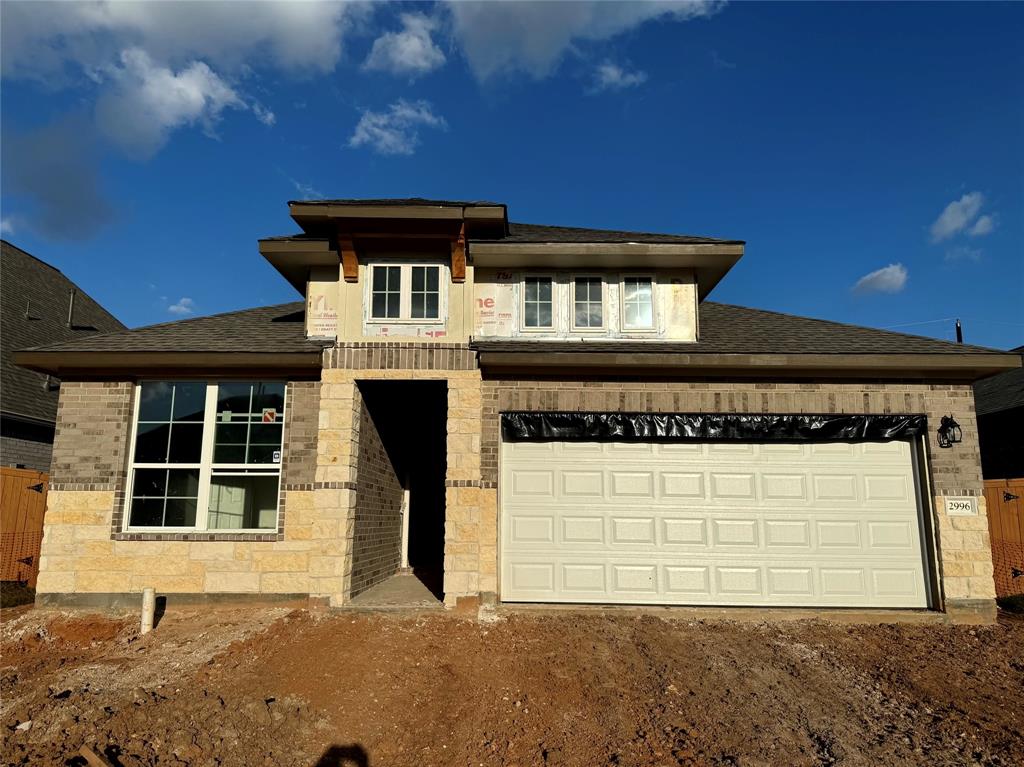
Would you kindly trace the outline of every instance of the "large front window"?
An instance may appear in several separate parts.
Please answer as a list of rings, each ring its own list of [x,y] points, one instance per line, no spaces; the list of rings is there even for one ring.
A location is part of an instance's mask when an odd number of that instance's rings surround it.
[[[598,277],[581,277],[574,280],[574,327],[580,329],[594,329],[603,327],[603,280]]]
[[[427,265],[407,264],[393,265],[389,264],[371,266],[371,288],[370,319],[376,321],[412,321],[416,320],[437,321],[441,315],[441,266],[434,264]]]
[[[132,472],[128,508],[128,528],[181,528],[203,531],[276,531],[285,402],[284,382],[233,381],[220,383],[147,381],[140,384],[132,461]]]

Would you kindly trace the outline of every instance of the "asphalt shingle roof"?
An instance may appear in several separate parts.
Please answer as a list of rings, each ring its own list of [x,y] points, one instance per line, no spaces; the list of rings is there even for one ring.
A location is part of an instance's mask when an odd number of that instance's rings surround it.
[[[304,303],[299,301],[159,324],[119,332],[93,336],[77,341],[44,346],[37,349],[49,352],[73,351],[78,352],[253,352],[272,353],[315,352],[323,349],[324,343],[305,338]]]
[[[503,207],[503,203],[484,201],[463,201],[416,198],[380,198],[376,199],[325,199],[297,200],[289,201],[289,204],[330,205],[373,206],[392,207],[417,206],[456,207],[492,206]]]
[[[703,302],[700,306],[701,339],[698,343],[605,341],[568,342],[517,340],[477,340],[474,347],[489,351],[674,352],[693,354],[992,354],[996,350],[892,332],[719,303]],[[304,302],[295,302],[178,321],[42,347],[44,351],[109,352],[290,352],[319,351],[325,343],[306,339],[304,333]]]
[[[667,234],[544,225],[510,222],[508,236],[493,241],[507,243],[627,243],[632,242],[662,244],[743,244],[738,240],[729,240],[698,236],[674,234]]]
[[[571,351],[594,352],[620,351],[641,353],[646,352],[676,352],[695,354],[951,354],[999,353],[995,350],[922,337],[738,306],[705,301],[699,307],[700,340],[696,343],[600,341],[562,342],[519,340],[478,340],[473,346],[486,351]]]
[[[977,415],[985,415],[1018,408],[1024,408],[1024,367],[1002,373],[979,381],[974,384],[975,401]],[[1010,351],[1024,356],[1024,345]]]
[[[27,347],[69,340],[80,340],[93,334],[123,329],[124,325],[57,269],[6,241],[0,241],[0,368],[0,408],[3,412],[51,422],[55,420],[58,392],[47,387],[44,375],[15,366],[10,359],[13,351]],[[67,325],[71,289],[76,291],[72,328]]]

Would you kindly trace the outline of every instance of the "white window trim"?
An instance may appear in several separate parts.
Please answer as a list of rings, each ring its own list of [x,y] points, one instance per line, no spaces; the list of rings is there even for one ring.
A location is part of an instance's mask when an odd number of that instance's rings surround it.
[[[657,294],[658,283],[656,273],[633,272],[620,274],[619,286],[620,329],[622,333],[656,333],[658,326],[658,299]],[[638,327],[629,327],[626,322],[626,312],[625,283],[627,279],[649,279],[651,283],[651,292],[652,322],[650,326]]]
[[[438,260],[415,260],[397,261],[380,259],[366,262],[366,287],[364,292],[365,320],[367,324],[380,325],[429,325],[442,326],[446,323],[448,300],[448,285],[450,281],[448,265]],[[411,318],[411,300],[412,288],[411,271],[413,266],[433,266],[439,268],[439,282],[438,318]],[[395,318],[377,317],[373,316],[373,273],[376,266],[400,266],[400,300],[399,317]]]
[[[521,333],[536,334],[551,334],[557,332],[559,316],[560,296],[560,283],[555,274],[549,273],[524,273],[519,283],[519,324]],[[551,326],[526,326],[526,316],[525,306],[526,302],[526,283],[528,279],[546,279],[551,281]]]
[[[604,274],[598,273],[573,273],[569,281],[569,300],[570,326],[573,332],[579,334],[605,334],[608,330],[609,324],[608,319],[608,298],[607,281]],[[580,326],[576,325],[575,294],[575,284],[577,279],[596,279],[600,282],[601,298],[601,310],[602,324],[596,327],[586,326]]]
[[[178,379],[156,378],[137,381],[134,385],[134,400],[132,420],[129,436],[128,474],[125,483],[125,494],[122,517],[122,533],[162,533],[173,534],[188,533],[225,535],[266,534],[277,534],[280,522],[280,502],[284,460],[284,426],[288,418],[288,383],[279,379],[262,379],[268,382],[285,383],[282,429],[281,460],[278,464],[212,464],[215,441],[216,423],[217,389],[219,384],[230,380],[206,381],[206,398],[204,404],[204,431],[199,464],[135,463],[135,448],[141,399],[141,385],[146,382],[197,383],[196,379]],[[248,474],[278,474],[279,482],[275,508],[275,524],[273,528],[254,528],[214,530],[207,529],[208,521],[211,477],[215,471],[237,473],[244,468]],[[135,469],[200,469],[196,516],[195,527],[149,526],[134,526],[130,524]],[[206,428],[208,424],[214,428]]]

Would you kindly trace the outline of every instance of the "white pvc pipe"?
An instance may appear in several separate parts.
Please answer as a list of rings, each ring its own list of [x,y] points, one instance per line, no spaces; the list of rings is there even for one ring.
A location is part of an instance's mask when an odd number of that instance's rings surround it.
[[[404,490],[402,512],[402,527],[401,550],[401,567],[407,570],[409,566],[408,557],[409,533],[410,491],[407,486]]]
[[[146,587],[143,591],[142,609],[140,633],[145,634],[149,633],[153,627],[156,602],[154,587]]]

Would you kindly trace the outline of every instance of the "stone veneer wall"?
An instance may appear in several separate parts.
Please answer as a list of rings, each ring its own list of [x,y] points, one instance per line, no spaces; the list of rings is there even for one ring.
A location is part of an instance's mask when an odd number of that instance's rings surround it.
[[[315,445],[318,436],[320,383],[315,381],[290,382],[288,386],[281,487],[281,518],[278,531],[255,535],[220,533],[162,534],[129,534],[121,531],[134,386],[131,382],[62,382],[51,482],[45,519],[37,594],[40,603],[59,602],[58,595],[73,594],[85,601],[90,594],[119,595],[138,592],[151,585],[161,593],[284,595],[330,596],[341,592],[344,549],[341,544],[342,516],[318,509],[314,502]]]
[[[358,455],[351,435],[361,408],[357,380],[446,380],[448,388],[444,581],[445,603],[452,607],[460,597],[473,597],[484,591],[496,591],[497,533],[496,493],[482,488],[480,471],[481,381],[474,354],[465,344],[384,342],[347,344],[325,351],[316,475],[316,504],[351,518],[358,501],[356,486]],[[347,599],[352,592],[352,574],[350,563],[340,600]],[[353,527],[348,524],[345,546],[352,547]]]
[[[516,378],[483,380],[481,474],[484,486],[497,485],[500,442],[500,411],[587,411],[616,412],[926,414],[928,421],[927,456],[933,499],[940,583],[946,603],[958,601],[993,600],[995,593],[972,387],[968,384],[934,384],[886,382],[841,383],[832,381],[760,383],[711,380],[702,381],[582,380]],[[935,433],[942,415],[953,414],[963,429],[963,441],[949,449],[937,448]],[[943,510],[943,495],[968,495],[978,497],[979,515],[948,517]],[[488,532],[480,538],[479,549],[490,551],[497,541]]]
[[[396,573],[401,566],[402,510],[404,492],[369,410],[360,395],[359,419],[353,424],[352,441],[357,448],[355,489],[357,501],[353,516],[352,562],[350,596],[353,597]]]

